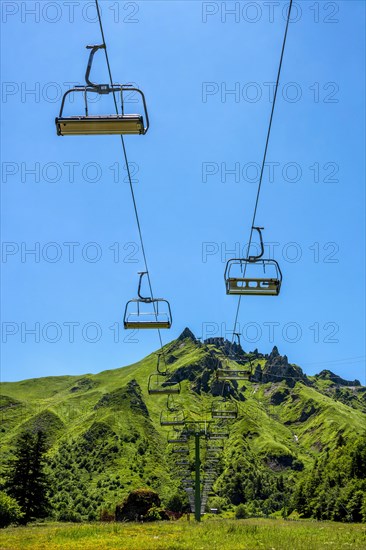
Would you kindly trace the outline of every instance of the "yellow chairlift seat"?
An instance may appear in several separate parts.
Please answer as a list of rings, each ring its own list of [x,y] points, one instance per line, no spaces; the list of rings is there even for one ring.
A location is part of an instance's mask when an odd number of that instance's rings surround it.
[[[147,272],[139,272],[138,297],[128,301],[125,307],[124,318],[124,329],[169,329],[172,324],[172,317],[170,305],[168,301],[162,298],[145,297],[141,295],[141,289],[142,279],[144,275],[147,275]],[[148,308],[150,311],[142,311],[142,308]]]
[[[59,116],[55,120],[57,132],[58,136],[83,135],[145,135],[149,127],[149,119],[146,104],[145,97],[142,91],[130,85],[112,84],[97,84],[90,81],[90,72],[94,55],[99,49],[105,49],[105,45],[86,46],[91,50],[85,76],[86,86],[76,86],[65,93],[62,100]],[[99,96],[113,94],[114,102],[117,111],[116,95],[120,95],[121,107],[121,113],[105,115],[89,115],[88,96],[89,93],[97,93]],[[85,114],[76,116],[63,116],[66,99],[70,94],[76,94],[81,92],[84,97],[84,104]],[[124,95],[126,92],[130,94],[135,93],[139,95],[143,104],[144,115],[140,114],[126,114]]]
[[[214,458],[218,457],[218,451],[206,451],[206,459],[209,460],[210,458]]]
[[[213,441],[226,439],[229,435],[228,432],[210,432],[212,433],[208,434],[208,439]]]
[[[217,411],[212,411],[212,417],[215,418],[226,418],[233,419],[237,418],[237,412],[233,411],[225,410],[215,410]]]
[[[168,320],[141,320],[141,318],[138,320],[133,320],[133,315],[135,314],[131,314],[128,318],[124,323],[124,328],[127,329],[169,329],[171,326],[171,322]],[[139,316],[144,315],[140,313]],[[149,315],[155,315],[153,314],[146,314]]]
[[[140,115],[126,114],[124,115],[111,115],[89,116],[82,116],[60,117],[56,118],[57,134],[61,136],[76,135],[137,135],[145,133],[143,117]]]
[[[227,381],[234,380],[249,380],[252,374],[253,370],[251,359],[249,358],[246,362],[241,369],[235,369],[228,366],[222,368],[217,368],[216,374],[217,380],[222,381],[229,380]],[[236,359],[234,356],[234,360]],[[228,365],[230,364],[227,362]]]
[[[273,278],[269,279],[263,278],[229,278],[226,281],[227,294],[246,295],[261,295],[276,296],[280,293],[281,282],[279,279]]]
[[[187,469],[183,470],[180,470],[178,473],[179,478],[180,476],[180,479],[189,479],[192,473],[191,470]]]
[[[251,228],[259,233],[261,250],[260,254],[246,258],[237,258],[231,259],[227,262],[224,277],[225,279],[226,293],[230,295],[245,295],[268,296],[277,296],[280,292],[282,280],[282,273],[279,265],[276,260],[262,258],[264,251],[264,245],[261,230],[264,228],[256,227]],[[249,272],[253,271],[254,266],[257,268],[263,268],[263,276],[254,276]],[[266,275],[266,269],[272,271],[272,276]]]
[[[251,374],[251,370],[235,370],[228,368],[224,368],[226,369],[219,369],[215,372],[217,372],[217,378],[219,381],[230,380],[247,380],[249,379]]]
[[[225,400],[218,402],[213,402],[211,410],[211,414],[212,418],[235,419],[238,415],[238,408],[237,404],[233,401]]]
[[[161,395],[180,394],[180,383],[168,380],[169,381],[164,381],[167,375],[162,375],[158,373],[156,374],[152,374],[149,376],[148,387],[148,391],[149,395]]]
[[[172,433],[174,434],[169,434],[167,439],[168,443],[173,444],[188,444],[188,442],[189,442],[187,437],[180,434],[176,434]]]
[[[162,411],[160,417],[160,425],[163,426],[184,426],[185,424],[185,419],[183,411],[181,414],[177,413],[172,414],[167,411]]]

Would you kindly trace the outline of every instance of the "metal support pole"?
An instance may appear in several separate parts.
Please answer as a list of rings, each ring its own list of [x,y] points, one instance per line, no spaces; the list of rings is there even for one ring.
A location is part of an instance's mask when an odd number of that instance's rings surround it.
[[[200,488],[201,483],[200,476],[200,434],[196,432],[195,437],[195,520],[199,522],[201,521],[201,497],[200,493],[201,487]]]

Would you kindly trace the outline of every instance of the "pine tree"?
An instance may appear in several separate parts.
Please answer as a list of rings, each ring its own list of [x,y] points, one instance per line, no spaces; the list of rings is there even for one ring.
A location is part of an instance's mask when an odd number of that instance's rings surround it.
[[[17,442],[13,460],[10,465],[6,487],[8,494],[15,498],[19,504],[24,515],[21,523],[26,524],[32,519],[46,517],[49,508],[48,489],[49,485],[48,481],[48,477],[45,471],[45,454],[48,448],[46,435],[42,430],[32,432],[28,431],[21,434]]]

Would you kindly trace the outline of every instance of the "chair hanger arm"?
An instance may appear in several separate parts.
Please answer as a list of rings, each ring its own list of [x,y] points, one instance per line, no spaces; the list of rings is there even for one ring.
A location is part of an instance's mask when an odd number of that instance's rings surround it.
[[[99,85],[94,83],[90,81],[90,73],[94,56],[96,52],[100,49],[105,49],[105,44],[99,44],[101,45],[86,46],[86,48],[91,50],[89,56],[88,63],[85,75],[85,80],[88,86],[90,86],[94,88],[98,88]]]

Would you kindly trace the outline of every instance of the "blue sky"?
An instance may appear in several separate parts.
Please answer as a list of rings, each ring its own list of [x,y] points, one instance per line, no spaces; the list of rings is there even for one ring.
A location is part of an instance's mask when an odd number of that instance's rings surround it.
[[[2,343],[2,380],[12,380],[51,375],[93,373],[132,363],[160,347],[156,331],[125,332],[122,327],[124,304],[136,295],[137,273],[143,268],[140,245],[118,136],[57,137],[54,122],[63,94],[71,83],[83,83],[88,53],[84,46],[101,42],[92,2],[2,2]],[[164,344],[178,336],[187,325],[197,336],[230,336],[233,326],[237,297],[226,296],[223,275],[226,261],[248,242],[257,185],[256,174],[262,157],[285,22],[285,2],[100,2],[114,82],[136,82],[146,95],[151,127],[145,136],[126,136],[128,158],[133,167],[136,195],[154,294],[169,299],[173,313],[173,329],[162,332]],[[296,2],[290,27],[256,222],[265,227],[264,238],[282,267],[284,279],[280,297],[243,297],[239,318],[243,349],[269,352],[274,345],[311,375],[326,367],[350,379],[358,378],[365,384],[364,237],[364,40],[365,3],[357,1],[339,2]],[[104,55],[96,53],[92,78],[103,83],[108,81]],[[113,112],[110,97],[90,106],[96,113]],[[68,105],[75,115],[82,105]]]

